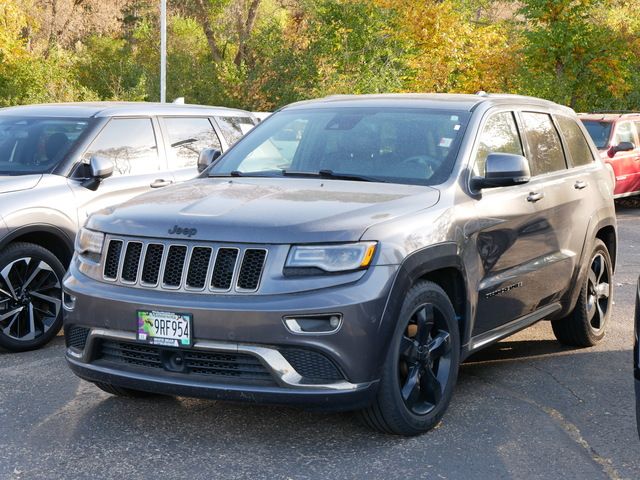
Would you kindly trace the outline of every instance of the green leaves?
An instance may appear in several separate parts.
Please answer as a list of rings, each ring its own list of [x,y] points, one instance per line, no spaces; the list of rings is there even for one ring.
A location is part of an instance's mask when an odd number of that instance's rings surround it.
[[[408,91],[474,92],[480,90],[529,94],[544,97],[581,109],[640,109],[640,21],[638,0],[522,0],[518,2],[455,0],[186,0],[169,3],[168,40],[168,99],[184,96],[187,102],[269,110],[297,100],[339,93],[366,93]],[[159,46],[157,3],[153,0],[123,0],[118,5],[96,3],[104,6],[75,15],[73,0],[58,0],[60,18],[51,18],[51,4],[46,0],[3,0],[0,4],[0,104],[89,99],[158,100]],[[73,33],[57,41],[50,28],[64,25],[67,19],[73,19]]]

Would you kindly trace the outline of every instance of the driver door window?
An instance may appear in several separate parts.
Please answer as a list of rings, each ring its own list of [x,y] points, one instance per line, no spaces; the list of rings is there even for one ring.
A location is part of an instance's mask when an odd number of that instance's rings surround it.
[[[110,159],[114,165],[114,176],[142,174],[160,171],[161,165],[154,131],[151,119],[147,118],[126,118],[120,119],[116,118],[111,120],[105,128],[100,132],[83,157],[83,162],[88,163],[91,157],[95,155]]]
[[[474,175],[479,176],[485,176],[485,165],[487,156],[491,153],[505,153],[523,155],[523,150],[516,123],[512,112],[502,112],[493,115],[486,122],[479,139],[473,171]]]

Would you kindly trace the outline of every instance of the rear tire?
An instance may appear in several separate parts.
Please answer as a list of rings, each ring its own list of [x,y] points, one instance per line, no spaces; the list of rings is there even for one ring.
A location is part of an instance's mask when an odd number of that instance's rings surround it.
[[[553,331],[558,341],[564,345],[580,347],[592,347],[605,337],[607,322],[611,314],[612,294],[612,263],[606,246],[601,240],[596,239],[592,253],[589,258],[588,274],[583,284],[574,310],[567,317],[551,322]]]
[[[94,382],[95,385],[101,390],[112,395],[130,398],[143,398],[153,396],[153,394],[148,392],[117,386],[109,383],[99,382]]]
[[[0,346],[12,352],[19,352],[40,348],[57,335],[62,326],[62,282],[65,272],[65,268],[55,255],[41,246],[29,243],[19,242],[8,246],[0,254]]]
[[[371,428],[386,433],[409,436],[424,433],[436,426],[444,414],[449,404],[457,377],[460,360],[459,327],[452,304],[444,290],[433,282],[424,281],[416,284],[407,292],[382,371],[378,393],[372,405],[359,412],[360,419]]]

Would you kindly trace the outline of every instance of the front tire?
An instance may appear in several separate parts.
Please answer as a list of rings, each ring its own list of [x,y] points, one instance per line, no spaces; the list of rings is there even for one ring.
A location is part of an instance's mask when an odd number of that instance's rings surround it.
[[[381,432],[409,436],[426,432],[436,426],[444,414],[449,404],[457,377],[460,360],[459,327],[453,307],[444,290],[433,282],[424,281],[416,284],[408,291],[399,316],[397,326],[384,364],[378,393],[372,405],[359,413],[361,418],[370,427]]]
[[[57,335],[62,325],[62,280],[66,271],[59,260],[48,250],[38,245],[20,242],[10,245],[0,253],[0,346],[10,351],[17,352],[37,349],[44,345]]]
[[[567,317],[551,322],[553,331],[558,341],[564,345],[580,347],[589,347],[594,345],[604,338],[606,326],[611,313],[612,299],[612,265],[607,246],[597,238],[589,262],[587,277],[582,285],[579,297],[574,309]]]

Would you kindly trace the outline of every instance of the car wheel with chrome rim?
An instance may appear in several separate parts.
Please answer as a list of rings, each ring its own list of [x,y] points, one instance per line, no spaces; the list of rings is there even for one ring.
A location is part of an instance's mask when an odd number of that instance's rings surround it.
[[[39,348],[51,340],[59,331],[62,325],[62,281],[65,271],[64,267],[52,253],[39,245],[20,242],[9,246],[0,255],[0,347],[16,352]]]

